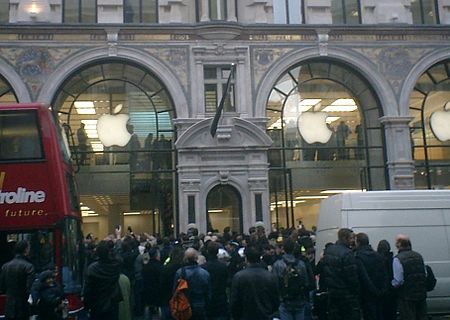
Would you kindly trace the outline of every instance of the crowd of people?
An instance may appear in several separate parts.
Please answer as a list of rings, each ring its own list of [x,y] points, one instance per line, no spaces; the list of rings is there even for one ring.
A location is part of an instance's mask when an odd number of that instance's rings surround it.
[[[386,320],[397,319],[397,310],[402,320],[426,319],[426,270],[422,256],[411,249],[411,240],[405,235],[398,235],[395,240],[398,253],[395,257],[387,240],[380,241],[375,251],[371,246],[368,235],[343,228],[338,231],[336,243],[327,243],[316,265],[314,233],[303,228],[281,230],[267,235],[262,225],[251,227],[248,234],[233,234],[228,227],[221,233],[199,234],[195,226],[178,237],[158,238],[147,234],[135,235],[131,229],[123,236],[120,226],[114,234],[98,242],[91,233],[85,238],[86,268],[82,297],[90,319],[130,320],[135,319],[172,319],[170,301],[180,278],[186,280],[188,287],[186,293],[192,313],[191,320],[270,320],[274,319],[289,320],[317,319],[322,320]],[[1,268],[0,290],[6,293],[6,319],[28,319],[27,305],[30,299],[39,300],[36,309],[39,319],[62,319],[66,316],[64,295],[55,281],[56,275],[54,270],[45,271],[36,277],[31,263],[27,261],[30,245],[25,241],[18,241],[16,248],[16,257]]]

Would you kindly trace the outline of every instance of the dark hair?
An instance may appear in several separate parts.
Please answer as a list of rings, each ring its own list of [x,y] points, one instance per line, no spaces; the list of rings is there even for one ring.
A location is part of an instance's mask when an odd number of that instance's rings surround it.
[[[181,265],[183,263],[184,253],[184,249],[180,246],[176,245],[171,249],[170,256],[170,264],[177,264]]]
[[[351,234],[353,234],[353,231],[351,229],[347,228],[340,228],[338,232],[338,239],[341,241],[345,241],[350,238]]]
[[[380,240],[377,247],[377,252],[381,254],[386,254],[390,252],[390,245],[388,241],[384,239],[382,240]]]
[[[25,252],[29,249],[30,245],[28,241],[26,240],[21,240],[17,242],[15,246],[15,253],[21,255],[25,254]]]
[[[159,249],[156,247],[151,247],[148,251],[148,252],[150,259],[154,259],[158,256],[159,252]]]
[[[411,246],[411,241],[408,239],[399,239],[399,242],[400,248],[405,249],[411,249],[412,245]]]
[[[288,254],[292,254],[294,252],[295,246],[296,243],[290,238],[288,238],[284,241],[283,246],[284,252]]]
[[[207,245],[207,253],[208,257],[217,257],[217,256],[220,246],[217,242],[211,241],[209,241]]]
[[[249,263],[258,263],[260,260],[261,256],[261,252],[259,248],[256,246],[250,245],[246,247],[244,251],[244,254],[246,258]]]
[[[109,240],[103,240],[99,242],[96,249],[96,253],[99,259],[103,261],[112,259],[114,245],[113,241]]]
[[[356,235],[356,242],[359,244],[357,245],[365,246],[369,245],[369,238],[367,234],[361,232]]]

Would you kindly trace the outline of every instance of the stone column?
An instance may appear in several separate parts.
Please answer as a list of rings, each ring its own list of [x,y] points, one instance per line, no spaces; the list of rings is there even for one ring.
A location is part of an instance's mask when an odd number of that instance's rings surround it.
[[[233,22],[237,22],[236,11],[236,4],[235,0],[228,0],[227,7],[227,20]]]
[[[402,116],[397,117],[389,116],[385,116],[379,119],[384,126],[386,141],[387,163],[390,185],[390,189],[394,190],[409,189],[414,189],[414,162],[412,156],[412,150],[409,123],[413,118]]]
[[[201,13],[200,22],[206,22],[210,21],[209,14],[209,1],[207,0],[201,0],[201,6],[202,4]]]

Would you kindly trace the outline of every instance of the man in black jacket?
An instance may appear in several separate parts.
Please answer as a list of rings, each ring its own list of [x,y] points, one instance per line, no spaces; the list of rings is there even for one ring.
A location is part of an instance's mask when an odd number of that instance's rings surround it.
[[[426,299],[427,295],[426,284],[426,275],[424,261],[420,254],[412,250],[410,240],[408,236],[399,234],[396,238],[396,246],[398,249],[398,254],[393,260],[393,276],[392,285],[398,289],[398,306],[401,320],[427,320],[427,313]]]
[[[91,320],[118,320],[118,314],[119,302],[123,300],[118,281],[121,271],[121,264],[119,260],[115,259],[114,254],[114,243],[109,240],[101,240],[96,249],[98,260],[90,265],[87,270],[86,278],[83,293],[85,305],[90,312]]]
[[[247,246],[244,252],[247,265],[247,267],[235,274],[232,280],[230,302],[232,315],[234,320],[270,320],[279,307],[279,300],[278,281],[275,275],[274,275],[260,265],[261,253],[257,247],[253,246]]]
[[[357,263],[352,250],[354,243],[355,236],[352,230],[345,228],[338,230],[338,241],[334,244],[327,247],[324,253],[321,278],[323,276],[328,292],[328,320],[360,320],[360,309],[359,300],[360,286]]]
[[[359,264],[359,270],[361,285],[361,307],[363,314],[364,320],[383,320],[382,309],[382,296],[387,292],[387,271],[385,268],[384,261],[380,254],[373,250],[369,243],[369,238],[367,234],[363,233],[358,233],[356,236],[356,248],[355,253],[356,259]]]
[[[230,318],[226,291],[228,284],[228,270],[226,264],[219,261],[217,256],[219,251],[220,245],[214,241],[209,241],[207,245],[206,258],[207,262],[200,267],[204,268],[210,274],[211,288],[211,298],[207,306],[206,310],[207,320],[227,320]]]
[[[28,259],[30,248],[29,242],[25,240],[22,240],[16,243],[15,251],[16,255],[11,261],[2,266],[0,278],[0,292],[6,293],[5,315],[7,319],[22,320],[29,319],[29,308],[28,299],[33,281],[34,277],[34,268],[32,264]]]

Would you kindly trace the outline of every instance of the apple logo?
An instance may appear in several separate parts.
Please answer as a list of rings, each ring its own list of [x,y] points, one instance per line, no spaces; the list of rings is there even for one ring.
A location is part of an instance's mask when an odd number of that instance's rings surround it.
[[[443,110],[437,111],[432,113],[430,117],[430,126],[432,131],[435,136],[439,141],[444,142],[450,139],[450,100],[444,106]]]
[[[121,103],[114,108],[113,114],[105,114],[101,116],[97,122],[97,130],[98,136],[101,142],[105,147],[109,147],[114,145],[123,147],[130,141],[131,135],[127,129],[127,123],[129,119],[129,116],[124,114],[118,114],[121,110],[123,106]]]
[[[298,128],[301,135],[305,141],[309,144],[316,143],[314,142],[326,143],[329,141],[332,135],[332,131],[328,127],[326,121],[329,113],[323,112],[302,112],[298,117]]]

